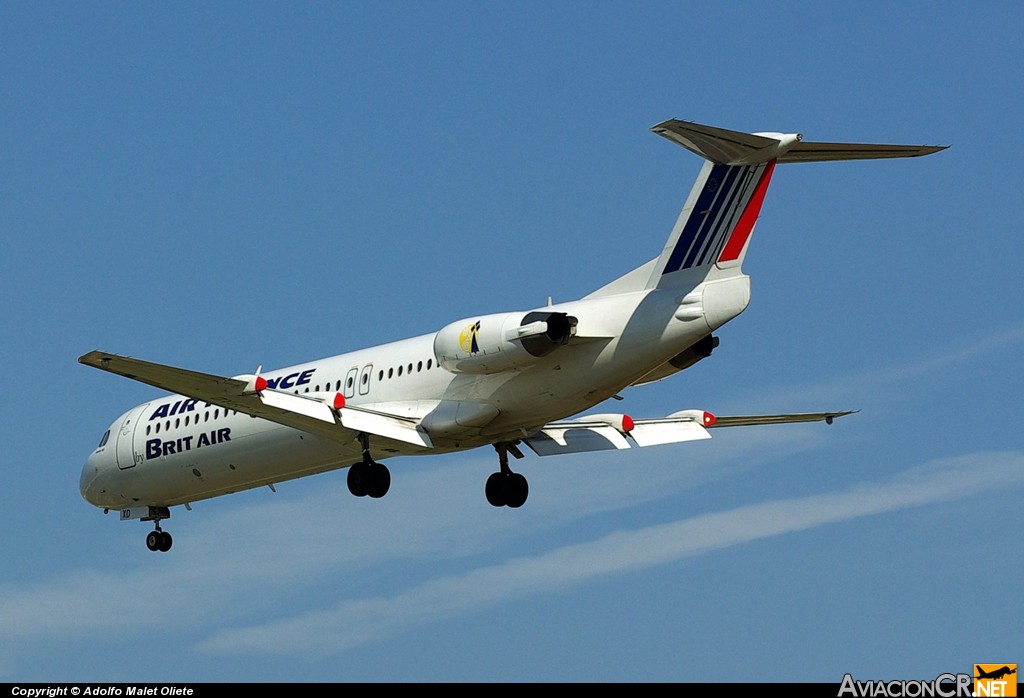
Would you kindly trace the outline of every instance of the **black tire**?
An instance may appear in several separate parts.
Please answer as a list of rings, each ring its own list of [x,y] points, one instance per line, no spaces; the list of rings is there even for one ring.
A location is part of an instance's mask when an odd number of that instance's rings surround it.
[[[389,469],[383,464],[375,463],[369,467],[369,484],[368,493],[371,498],[380,498],[384,496],[388,493],[391,482],[391,477]]]
[[[489,476],[486,482],[485,492],[488,503],[495,507],[505,506],[507,504],[508,492],[508,477],[500,472],[495,472]]]
[[[528,497],[529,489],[528,482],[524,475],[518,473],[514,473],[509,476],[508,485],[507,505],[511,508],[519,508],[525,503]]]
[[[367,495],[369,491],[370,479],[367,466],[362,463],[356,463],[349,467],[347,477],[347,484],[351,494],[358,497],[362,497]]]
[[[160,531],[153,530],[146,536],[146,545],[149,550],[155,552],[159,551],[162,541],[162,536]]]
[[[171,549],[173,542],[173,538],[169,532],[163,531],[161,534],[161,539],[159,549],[160,552],[167,552]]]

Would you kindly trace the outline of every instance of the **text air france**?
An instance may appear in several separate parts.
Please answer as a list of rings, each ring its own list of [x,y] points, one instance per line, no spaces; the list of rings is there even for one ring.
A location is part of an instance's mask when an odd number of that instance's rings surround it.
[[[286,390],[296,387],[309,384],[316,369],[314,368],[299,372],[291,373],[286,375],[272,378],[266,378],[268,389]],[[195,411],[199,400],[195,399],[186,399],[161,405],[150,416],[149,421],[160,419]],[[209,407],[210,403],[205,403],[205,407]]]

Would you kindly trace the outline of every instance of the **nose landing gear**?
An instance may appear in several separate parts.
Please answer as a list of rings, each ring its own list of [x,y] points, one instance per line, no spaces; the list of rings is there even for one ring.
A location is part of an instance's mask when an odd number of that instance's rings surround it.
[[[162,530],[160,525],[160,521],[170,517],[170,510],[166,507],[148,507],[148,515],[141,518],[142,521],[153,521],[155,525],[155,529],[148,534],[146,538],[146,545],[149,550],[155,552],[167,552],[171,549],[173,541],[171,534]]]
[[[157,524],[156,529],[148,534],[146,538],[146,545],[150,551],[168,552],[171,548],[173,541],[171,534],[160,529],[159,524]]]

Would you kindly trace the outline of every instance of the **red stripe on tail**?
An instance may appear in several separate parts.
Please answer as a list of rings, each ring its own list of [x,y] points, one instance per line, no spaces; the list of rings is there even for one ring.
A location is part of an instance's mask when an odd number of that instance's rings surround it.
[[[724,262],[736,260],[740,255],[751,233],[760,211],[776,162],[772,160],[767,163],[766,168],[756,188],[730,237],[717,261]]]

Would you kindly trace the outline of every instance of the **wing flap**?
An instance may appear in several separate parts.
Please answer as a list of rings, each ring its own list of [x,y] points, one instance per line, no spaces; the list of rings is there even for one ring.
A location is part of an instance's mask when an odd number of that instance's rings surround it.
[[[325,422],[333,425],[337,421],[331,408],[321,400],[308,398],[298,395],[267,389],[259,393],[258,397],[265,407],[282,410]]]
[[[641,447],[706,439],[710,438],[710,434],[690,416],[639,420],[626,419],[630,430],[624,430],[622,418],[615,419],[616,415],[598,415],[603,419],[588,421],[586,417],[579,420],[551,423],[541,428],[538,433],[524,440],[533,451],[541,456],[605,450],[625,450],[631,448],[632,444]]]
[[[345,407],[340,410],[341,423],[344,428],[359,432],[364,432],[432,449],[432,443],[429,437],[416,420],[354,407]]]
[[[633,430],[629,433],[638,446],[642,447],[707,439],[712,437],[703,426],[688,418],[680,419],[664,419],[636,420]]]
[[[526,444],[539,456],[544,456],[607,450],[620,450],[629,449],[630,445],[621,432],[608,424],[594,423],[571,423],[559,422],[545,426],[537,434],[525,439]]]

